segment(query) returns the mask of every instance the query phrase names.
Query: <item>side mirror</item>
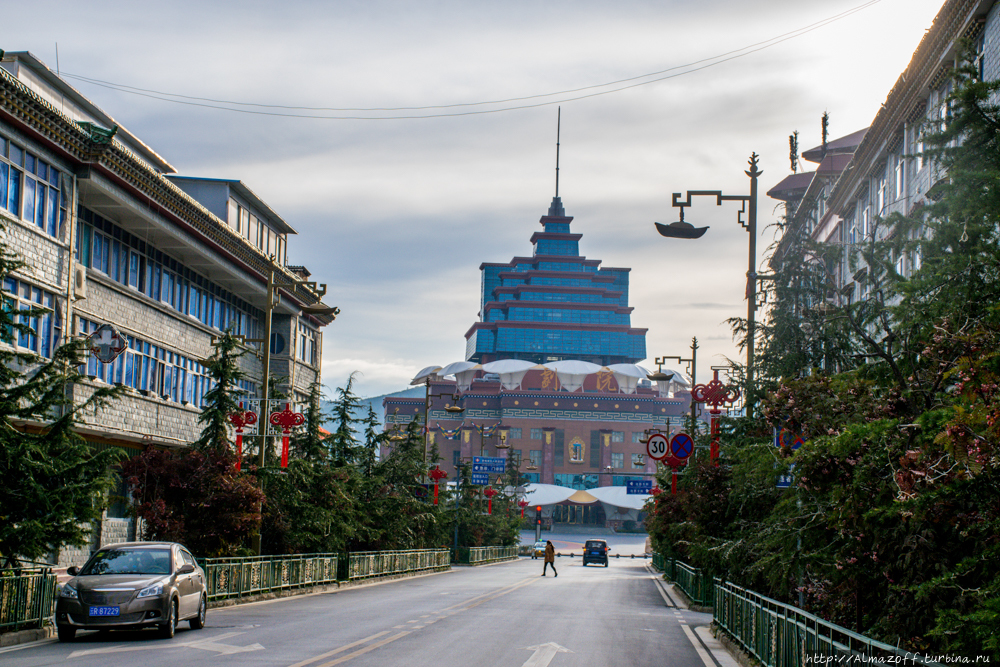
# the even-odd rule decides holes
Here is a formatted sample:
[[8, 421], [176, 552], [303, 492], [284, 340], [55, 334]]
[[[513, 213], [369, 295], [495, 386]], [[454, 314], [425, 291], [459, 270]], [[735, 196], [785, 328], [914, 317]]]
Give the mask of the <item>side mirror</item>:
[[195, 566], [189, 563], [185, 563], [177, 570], [176, 574], [181, 575], [187, 574], [191, 573], [195, 571]]
[[70, 576], [76, 576], [78, 575], [80, 570], [78, 566], [72, 566], [67, 569], [67, 574]]

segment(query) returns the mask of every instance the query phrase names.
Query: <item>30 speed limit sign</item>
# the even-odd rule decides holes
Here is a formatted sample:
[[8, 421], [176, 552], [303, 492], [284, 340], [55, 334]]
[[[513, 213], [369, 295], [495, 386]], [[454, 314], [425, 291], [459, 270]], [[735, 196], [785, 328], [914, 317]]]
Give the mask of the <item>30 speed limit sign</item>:
[[670, 448], [668, 438], [663, 434], [658, 433], [649, 436], [646, 447], [648, 456], [652, 459], [657, 460], [663, 460], [670, 452]]

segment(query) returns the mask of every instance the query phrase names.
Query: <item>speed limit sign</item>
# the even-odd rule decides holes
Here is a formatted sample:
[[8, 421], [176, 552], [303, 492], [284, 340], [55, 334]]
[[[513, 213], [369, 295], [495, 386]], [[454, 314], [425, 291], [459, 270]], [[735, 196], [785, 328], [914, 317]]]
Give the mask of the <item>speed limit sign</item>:
[[663, 460], [670, 452], [670, 448], [668, 438], [663, 434], [658, 433], [649, 436], [646, 447], [648, 456], [652, 459], [657, 460]]

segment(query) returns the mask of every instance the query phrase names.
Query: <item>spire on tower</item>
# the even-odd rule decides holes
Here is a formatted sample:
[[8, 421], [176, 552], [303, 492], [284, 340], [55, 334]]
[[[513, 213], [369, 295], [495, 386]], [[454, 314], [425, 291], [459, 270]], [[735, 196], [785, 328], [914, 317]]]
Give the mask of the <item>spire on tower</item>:
[[561, 123], [561, 107], [558, 107], [557, 118], [557, 124], [556, 165], [555, 170], [556, 174], [555, 183], [555, 193], [547, 215], [551, 217], [565, 217], [565, 212], [559, 194], [559, 163], [560, 145]]

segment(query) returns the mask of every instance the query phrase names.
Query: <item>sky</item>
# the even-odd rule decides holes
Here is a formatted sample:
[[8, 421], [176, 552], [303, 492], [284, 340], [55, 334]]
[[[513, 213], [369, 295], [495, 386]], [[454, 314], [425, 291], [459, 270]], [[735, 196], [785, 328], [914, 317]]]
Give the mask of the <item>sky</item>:
[[685, 218], [710, 230], [697, 242], [658, 237], [652, 223], [676, 221], [670, 193], [696, 189], [748, 195], [747, 160], [753, 151], [761, 155], [758, 262], [764, 268], [779, 209], [764, 193], [789, 174], [788, 135], [797, 130], [802, 152], [821, 143], [820, 117], [828, 111], [832, 139], [868, 126], [941, 6], [941, 0], [657, 0], [577, 1], [343, 0], [115, 2], [34, 0], [4, 7], [0, 49], [32, 52], [186, 175], [241, 179], [298, 231], [289, 241], [289, 263], [305, 265], [329, 289], [324, 301], [342, 312], [324, 331], [323, 376], [327, 387], [338, 387], [355, 371], [357, 393], [370, 397], [404, 388], [420, 368], [465, 359], [465, 334], [479, 317], [480, 264], [531, 255], [530, 238], [554, 196], [557, 108], [562, 107], [559, 192], [584, 255], [609, 267], [631, 267], [632, 327], [647, 328], [647, 368], [656, 356], [689, 355], [692, 336], [698, 338], [699, 380], [709, 367], [739, 356], [726, 319], [747, 314], [744, 298], [748, 235], [737, 222], [737, 205], [699, 197]]

